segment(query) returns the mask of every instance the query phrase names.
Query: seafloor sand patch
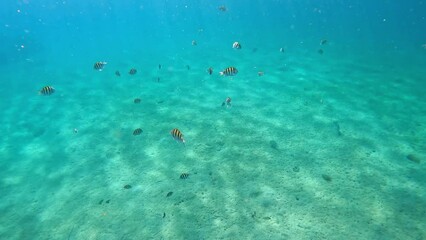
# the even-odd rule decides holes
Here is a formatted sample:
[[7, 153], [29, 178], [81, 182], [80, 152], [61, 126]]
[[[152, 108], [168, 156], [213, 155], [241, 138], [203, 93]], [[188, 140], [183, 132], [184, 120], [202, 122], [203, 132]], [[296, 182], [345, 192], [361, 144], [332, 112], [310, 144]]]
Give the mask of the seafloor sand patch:
[[[161, 73], [141, 68], [135, 76], [114, 77], [115, 67], [98, 74], [75, 74], [75, 78], [93, 79], [93, 84], [82, 81], [67, 81], [57, 84], [58, 93], [49, 97], [30, 97], [25, 101], [18, 95], [8, 97], [14, 104], [5, 110], [0, 126], [3, 136], [0, 149], [1, 161], [0, 239], [136, 239], [144, 238], [163, 239], [340, 239], [344, 236], [351, 239], [420, 239], [426, 237], [426, 197], [424, 192], [426, 151], [424, 146], [425, 98], [416, 90], [419, 79], [397, 68], [390, 73], [361, 62], [353, 63], [342, 61], [320, 60], [320, 56], [308, 55], [294, 59], [265, 54], [259, 50], [257, 59], [271, 59], [271, 62], [257, 61], [247, 53], [242, 53], [239, 58], [225, 57], [237, 65], [241, 73], [231, 78], [218, 77], [216, 72], [230, 64], [226, 63], [215, 65], [215, 76], [206, 75], [204, 64], [191, 64], [189, 71], [185, 66], [190, 56], [175, 56], [162, 65]], [[173, 141], [168, 131], [176, 127], [182, 131], [186, 140], [186, 145]], [[227, 95], [233, 99], [231, 108], [220, 107]], [[143, 129], [142, 135], [134, 136], [131, 132], [138, 127]], [[264, 77], [257, 76], [258, 68], [265, 71]], [[187, 179], [178, 178], [183, 173], [190, 173]], [[140, 105], [133, 102], [135, 97], [141, 98]]]

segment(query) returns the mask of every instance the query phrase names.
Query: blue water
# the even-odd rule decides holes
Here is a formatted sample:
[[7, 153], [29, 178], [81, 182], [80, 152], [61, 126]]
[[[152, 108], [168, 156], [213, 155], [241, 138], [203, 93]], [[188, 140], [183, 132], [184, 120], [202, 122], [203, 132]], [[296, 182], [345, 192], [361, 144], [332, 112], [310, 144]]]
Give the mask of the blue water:
[[[426, 98], [424, 94], [426, 83], [426, 3], [421, 1], [177, 1], [0, 1], [0, 109], [0, 239], [377, 239], [426, 239], [426, 166]], [[184, 135], [185, 145], [173, 139], [169, 131], [178, 127]], [[232, 65], [239, 70], [236, 76], [220, 76], [219, 72]], [[57, 91], [49, 97], [37, 94], [43, 86], [52, 86]], [[92, 65], [99, 61], [108, 62], [102, 71], [95, 70]], [[230, 108], [221, 104], [228, 96], [233, 99]], [[132, 135], [135, 128], [143, 128], [143, 134], [136, 136]], [[232, 49], [234, 41], [241, 42], [242, 49]], [[189, 173], [187, 180], [178, 178], [183, 173]], [[137, 69], [135, 76], [128, 73], [131, 68]], [[135, 98], [141, 98], [141, 104], [134, 104]], [[205, 70], [213, 68], [212, 76]]]

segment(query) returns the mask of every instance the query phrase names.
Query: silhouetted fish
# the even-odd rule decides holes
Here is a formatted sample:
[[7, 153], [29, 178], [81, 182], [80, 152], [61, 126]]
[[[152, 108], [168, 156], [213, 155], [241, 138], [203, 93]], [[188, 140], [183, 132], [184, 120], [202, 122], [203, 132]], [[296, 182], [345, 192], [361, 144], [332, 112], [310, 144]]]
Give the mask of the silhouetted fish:
[[133, 133], [134, 136], [139, 135], [142, 133], [142, 129], [140, 128], [138, 128], [134, 130]]
[[121, 75], [119, 71], [117, 70], [115, 73], [116, 76], [120, 77]]
[[212, 75], [213, 71], [213, 68], [211, 67], [210, 66], [207, 70], [207, 72], [210, 74], [208, 75]]
[[137, 73], [137, 70], [135, 68], [131, 68], [133, 69], [130, 69], [129, 74], [132, 75], [133, 75]]
[[187, 173], [183, 173], [180, 175], [180, 179], [187, 179], [189, 176], [189, 174]]
[[228, 96], [222, 104], [222, 107], [226, 105], [227, 107], [231, 107], [231, 98], [229, 97]]

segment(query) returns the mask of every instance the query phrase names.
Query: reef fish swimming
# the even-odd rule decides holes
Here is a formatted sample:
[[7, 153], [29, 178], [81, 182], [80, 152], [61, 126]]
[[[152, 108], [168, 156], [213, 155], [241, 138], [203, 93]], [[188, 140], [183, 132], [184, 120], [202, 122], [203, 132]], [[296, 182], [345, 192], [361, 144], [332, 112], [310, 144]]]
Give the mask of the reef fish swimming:
[[231, 107], [231, 98], [229, 97], [227, 97], [222, 104], [222, 108], [223, 106], [230, 107]]
[[133, 135], [135, 136], [139, 135], [143, 132], [141, 128], [138, 128], [133, 131]]
[[102, 71], [104, 67], [107, 63], [108, 62], [96, 62], [94, 65], [94, 69], [100, 71]]
[[207, 72], [210, 74], [208, 75], [212, 75], [213, 71], [213, 68], [211, 67], [210, 66], [207, 70]]
[[130, 69], [129, 74], [132, 75], [133, 75], [137, 73], [137, 70], [135, 68], [131, 68], [133, 69]]
[[238, 42], [234, 42], [232, 46], [234, 49], [241, 49], [241, 44]]
[[183, 173], [180, 175], [180, 179], [184, 179], [183, 180], [188, 178], [189, 176], [189, 174], [187, 173]]
[[56, 90], [52, 87], [50, 86], [46, 86], [42, 88], [39, 92], [39, 94], [44, 95], [50, 95], [54, 93], [55, 91]]
[[170, 132], [172, 136], [175, 140], [180, 142], [185, 143], [185, 141], [183, 137], [183, 135], [179, 129], [175, 128], [172, 130], [170, 131], [172, 132]]
[[238, 72], [238, 70], [234, 67], [229, 67], [220, 72], [221, 77], [222, 75], [227, 76], [233, 76], [237, 74]]

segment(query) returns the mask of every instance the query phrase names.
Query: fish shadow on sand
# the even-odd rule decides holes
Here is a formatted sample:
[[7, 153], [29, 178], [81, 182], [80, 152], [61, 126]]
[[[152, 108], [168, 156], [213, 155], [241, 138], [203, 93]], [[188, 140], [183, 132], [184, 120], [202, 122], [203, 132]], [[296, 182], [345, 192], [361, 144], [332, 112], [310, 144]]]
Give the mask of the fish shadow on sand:
[[268, 142], [270, 143], [269, 144], [271, 148], [276, 150], [279, 151], [278, 143], [276, 141], [272, 140]]
[[333, 124], [335, 128], [336, 134], [339, 138], [340, 136], [341, 138], [342, 134], [339, 122], [338, 121], [334, 121]]

